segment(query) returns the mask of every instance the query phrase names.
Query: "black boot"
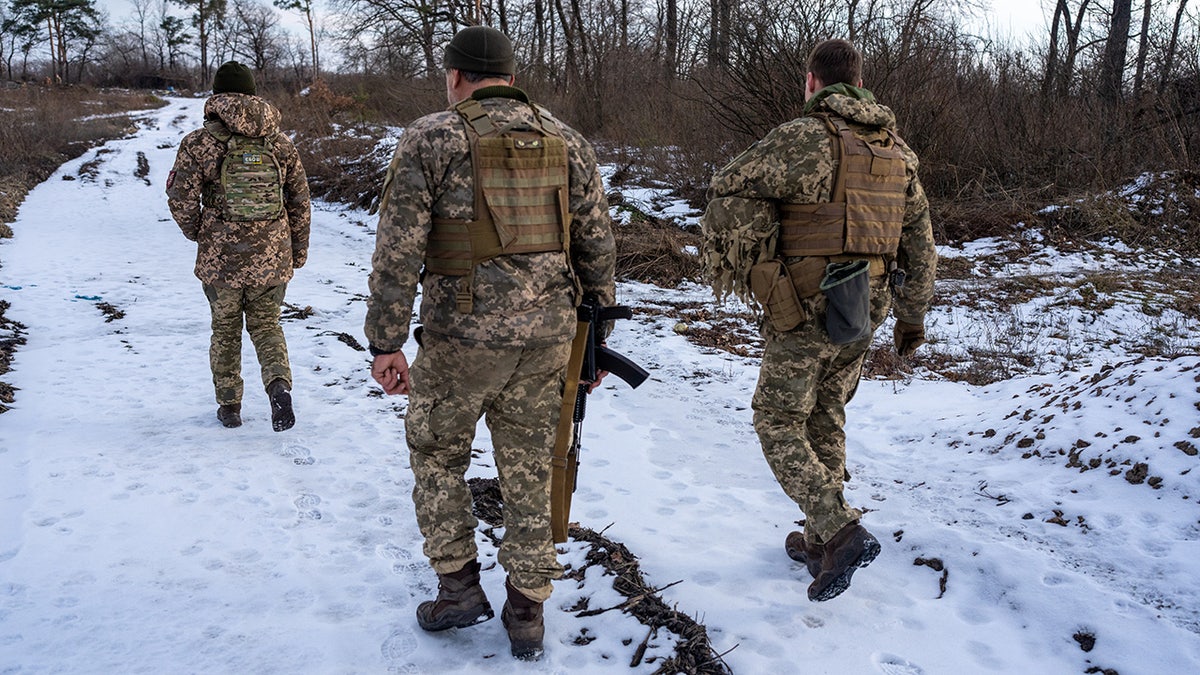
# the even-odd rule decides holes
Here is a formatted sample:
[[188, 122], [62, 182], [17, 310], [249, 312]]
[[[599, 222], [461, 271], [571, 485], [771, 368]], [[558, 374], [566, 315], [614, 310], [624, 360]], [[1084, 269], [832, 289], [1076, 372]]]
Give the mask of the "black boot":
[[290, 393], [290, 385], [282, 379], [275, 379], [267, 386], [266, 390], [269, 396], [272, 418], [272, 426], [274, 431], [279, 432], [292, 428], [295, 422], [295, 418]]
[[866, 566], [873, 561], [880, 551], [880, 543], [857, 521], [853, 521], [843, 527], [832, 537], [825, 544], [819, 573], [808, 589], [808, 596], [811, 601], [826, 601], [839, 595], [849, 587], [852, 575], [858, 568]]
[[785, 551], [791, 559], [806, 565], [807, 569], [814, 579], [820, 574], [822, 560], [825, 548], [824, 544], [814, 544], [806, 541], [802, 532], [793, 530], [787, 537], [785, 541]]
[[216, 414], [217, 418], [225, 428], [230, 428], [240, 427], [242, 423], [240, 415], [241, 406], [239, 402], [235, 404], [224, 404], [219, 406]]
[[420, 603], [416, 611], [417, 621], [421, 628], [431, 632], [470, 626], [494, 618], [494, 612], [480, 584], [480, 565], [478, 561], [471, 561], [459, 571], [447, 574], [439, 574], [439, 589], [437, 599]]
[[540, 659], [544, 651], [543, 643], [544, 633], [543, 603], [531, 600], [511, 585], [511, 580], [506, 580], [507, 599], [502, 611], [502, 621], [507, 631], [510, 641], [512, 655], [519, 660], [534, 661]]

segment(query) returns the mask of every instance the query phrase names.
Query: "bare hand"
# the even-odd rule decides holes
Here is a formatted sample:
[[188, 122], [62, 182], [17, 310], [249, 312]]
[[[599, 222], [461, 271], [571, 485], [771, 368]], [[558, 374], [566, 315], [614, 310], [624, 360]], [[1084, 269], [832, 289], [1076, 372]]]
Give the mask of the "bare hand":
[[374, 358], [371, 369], [371, 374], [373, 378], [383, 389], [386, 394], [391, 395], [401, 394], [406, 395], [410, 393], [409, 369], [407, 360], [404, 354], [400, 351], [389, 354], [380, 354]]
[[590, 383], [581, 381], [579, 385], [587, 387], [587, 393], [592, 393], [595, 389], [599, 387], [602, 381], [609, 373], [609, 371], [597, 370], [596, 375], [596, 379]]

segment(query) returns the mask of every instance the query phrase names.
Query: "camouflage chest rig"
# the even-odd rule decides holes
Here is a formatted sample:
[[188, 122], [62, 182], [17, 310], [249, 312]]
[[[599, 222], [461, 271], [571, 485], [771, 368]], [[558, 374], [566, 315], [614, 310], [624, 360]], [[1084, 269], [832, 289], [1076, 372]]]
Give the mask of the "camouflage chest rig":
[[468, 99], [454, 106], [464, 123], [469, 140], [475, 193], [474, 221], [433, 217], [424, 263], [427, 271], [436, 274], [462, 277], [456, 297], [456, 308], [465, 314], [472, 311], [472, 287], [474, 271], [479, 264], [503, 255], [569, 251], [569, 170], [567, 148], [558, 125], [548, 112], [532, 103], [534, 122], [517, 121], [498, 126], [478, 100]]
[[[899, 245], [904, 218], [907, 183], [906, 163], [902, 144], [891, 129], [852, 127], [840, 117], [826, 113], [812, 115], [823, 122], [830, 136], [835, 172], [829, 201], [812, 204], [779, 203], [779, 230], [775, 259], [751, 267], [751, 285], [754, 296], [763, 306], [768, 319], [778, 330], [790, 330], [807, 318], [798, 300], [820, 293], [830, 263], [867, 260], [871, 277], [884, 275], [894, 261]], [[800, 259], [789, 263], [785, 259]]]
[[202, 203], [207, 208], [220, 208], [222, 220], [236, 222], [276, 220], [284, 214], [283, 174], [271, 139], [249, 137], [233, 133], [219, 120], [208, 120], [203, 124], [206, 131], [225, 146], [226, 151], [221, 161], [218, 183], [207, 183], [202, 194]]

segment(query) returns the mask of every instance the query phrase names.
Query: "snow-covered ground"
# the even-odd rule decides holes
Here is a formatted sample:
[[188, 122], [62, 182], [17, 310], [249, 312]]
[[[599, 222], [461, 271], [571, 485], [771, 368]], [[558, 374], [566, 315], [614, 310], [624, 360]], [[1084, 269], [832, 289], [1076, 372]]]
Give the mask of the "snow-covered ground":
[[[599, 567], [558, 583], [546, 615], [548, 653], [536, 665], [512, 661], [499, 620], [444, 634], [422, 633], [413, 610], [436, 589], [413, 517], [401, 419], [405, 399], [381, 397], [370, 381], [361, 335], [374, 222], [364, 212], [316, 204], [310, 258], [289, 288], [288, 303], [310, 309], [285, 322], [295, 376], [297, 426], [274, 434], [247, 339], [245, 427], [230, 431], [217, 424], [207, 363], [208, 309], [192, 269], [194, 249], [170, 220], [162, 188], [180, 138], [200, 123], [202, 100], [172, 100], [168, 107], [141, 115], [140, 132], [69, 163], [26, 198], [11, 240], [0, 243], [0, 296], [29, 330], [7, 379], [19, 389], [14, 409], [0, 416], [0, 673], [624, 673], [648, 630], [619, 610], [581, 618], [571, 607], [612, 608], [623, 601]], [[807, 572], [783, 553], [783, 539], [801, 515], [775, 484], [752, 431], [749, 401], [757, 375], [755, 360], [697, 347], [675, 330], [677, 318], [646, 312], [619, 327], [609, 344], [650, 368], [653, 378], [636, 391], [611, 381], [589, 403], [573, 518], [630, 547], [648, 579], [671, 605], [705, 623], [714, 647], [735, 673], [1121, 673], [1200, 673], [1200, 471], [1200, 358], [1076, 360], [1071, 370], [976, 387], [932, 378], [863, 382], [849, 409], [850, 500], [869, 511], [864, 521], [885, 547], [842, 597], [817, 605], [806, 600]], [[621, 301], [643, 307], [710, 300], [702, 288], [664, 289], [628, 282], [619, 288]], [[503, 600], [503, 573], [483, 532], [484, 585], [497, 609]], [[672, 652], [674, 635], [660, 630], [635, 672], [654, 672]], [[493, 476], [486, 427], [480, 426], [473, 476]], [[562, 546], [562, 562], [582, 567], [584, 545]], [[149, 182], [138, 176], [139, 155], [149, 162]], [[1088, 262], [1044, 260], [1052, 268]]]

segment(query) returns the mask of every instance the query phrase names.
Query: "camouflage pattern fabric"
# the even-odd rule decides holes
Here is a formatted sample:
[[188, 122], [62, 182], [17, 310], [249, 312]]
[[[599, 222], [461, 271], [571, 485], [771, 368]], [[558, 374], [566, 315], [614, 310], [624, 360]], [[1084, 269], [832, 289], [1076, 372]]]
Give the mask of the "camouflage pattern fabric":
[[477, 557], [471, 494], [463, 476], [471, 464], [472, 443], [479, 418], [483, 415], [490, 431], [503, 500], [504, 536], [498, 559], [514, 586], [532, 599], [543, 602], [551, 595], [551, 582], [562, 574], [551, 539], [550, 502], [551, 457], [556, 423], [563, 394], [565, 368], [570, 352], [570, 342], [544, 347], [493, 347], [427, 333], [410, 371], [412, 391], [404, 426], [415, 480], [413, 496], [418, 524], [425, 538], [424, 551], [437, 573], [452, 573]]
[[219, 120], [230, 132], [254, 138], [270, 138], [283, 175], [284, 216], [273, 220], [237, 222], [222, 219], [223, 196], [220, 189], [220, 169], [227, 150], [226, 145], [204, 129], [195, 130], [182, 140], [166, 190], [171, 213], [185, 236], [198, 244], [195, 274], [205, 284], [226, 288], [241, 288], [274, 286], [286, 283], [306, 261], [310, 226], [310, 202], [305, 173], [293, 144], [279, 129], [280, 114], [272, 105], [259, 97], [235, 93], [224, 93], [211, 96], [205, 104], [205, 120]]
[[291, 374], [286, 343], [280, 323], [280, 307], [286, 294], [286, 283], [277, 286], [234, 289], [223, 288], [204, 284], [204, 292], [210, 304], [212, 320], [212, 334], [210, 348], [210, 362], [218, 405], [241, 403], [243, 393], [243, 381], [241, 375], [241, 357], [243, 322], [250, 335], [261, 369], [261, 375], [264, 388], [275, 379], [282, 379], [291, 385]]
[[[805, 537], [811, 543], [824, 543], [845, 524], [861, 518], [861, 512], [849, 506], [843, 497], [843, 483], [848, 477], [845, 467], [845, 406], [856, 390], [865, 356], [871, 344], [871, 337], [844, 345], [833, 345], [825, 334], [826, 297], [819, 293], [801, 301], [811, 318], [792, 331], [780, 332], [764, 326], [766, 341], [757, 388], [753, 398], [754, 423], [765, 457], [785, 493], [798, 504], [806, 516]], [[876, 277], [871, 284], [871, 328], [876, 329], [887, 316], [891, 297], [884, 277]]]
[[[560, 251], [500, 256], [476, 266], [473, 278], [424, 273], [420, 317], [427, 333], [455, 337], [493, 346], [548, 346], [571, 340], [575, 330], [576, 281], [584, 294], [594, 294], [605, 307], [615, 302], [614, 274], [615, 248], [606, 198], [593, 147], [579, 134], [558, 120], [569, 154], [570, 255]], [[467, 133], [457, 112], [449, 110], [416, 119], [401, 136], [391, 167], [392, 178], [385, 188], [387, 200], [378, 225], [365, 330], [370, 345], [381, 351], [399, 351], [408, 337], [412, 308], [433, 217], [473, 220], [475, 196]], [[474, 92], [497, 127], [512, 123], [536, 124], [535, 113], [523, 91], [510, 87], [488, 87]], [[461, 284], [472, 283], [473, 312], [458, 311], [455, 300]]]
[[[825, 297], [819, 294], [800, 300], [811, 318], [786, 333], [763, 326], [766, 345], [753, 404], [755, 425], [767, 460], [784, 490], [804, 511], [807, 521], [805, 536], [813, 543], [823, 543], [842, 526], [862, 515], [845, 502], [845, 404], [855, 391], [870, 338], [840, 346], [831, 344], [825, 330]], [[775, 246], [779, 202], [811, 204], [830, 200], [835, 170], [830, 137], [821, 120], [804, 116], [778, 126], [715, 174], [709, 190], [710, 205], [702, 220], [707, 256], [704, 261], [715, 290], [745, 288], [748, 269]], [[915, 153], [903, 145], [907, 178], [903, 229], [896, 258], [909, 277], [902, 291], [891, 298], [882, 276], [871, 279], [871, 326], [877, 329], [893, 303], [896, 318], [921, 325], [932, 298], [936, 259], [928, 202], [917, 175], [919, 163]], [[869, 91], [841, 84], [825, 88], [809, 100], [805, 112], [828, 111], [855, 126], [895, 128], [892, 110], [875, 102]], [[735, 241], [750, 232], [752, 245]], [[791, 264], [805, 259], [792, 257], [783, 260]], [[740, 257], [736, 250], [755, 252]]]

